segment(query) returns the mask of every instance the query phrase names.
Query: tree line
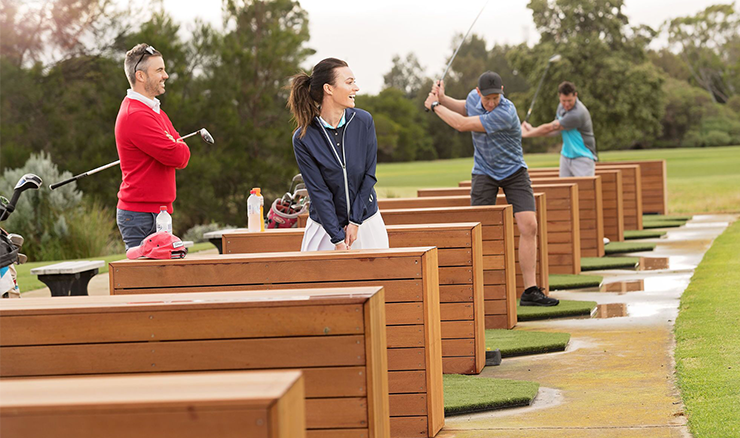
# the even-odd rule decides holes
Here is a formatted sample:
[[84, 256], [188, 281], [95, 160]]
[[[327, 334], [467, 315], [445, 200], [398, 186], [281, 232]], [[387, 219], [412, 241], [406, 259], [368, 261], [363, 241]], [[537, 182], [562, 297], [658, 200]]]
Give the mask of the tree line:
[[[284, 193], [297, 169], [291, 146], [292, 123], [286, 107], [288, 78], [304, 67], [311, 54], [308, 13], [294, 0], [223, 0], [223, 31], [198, 20], [184, 28], [159, 6], [142, 25], [137, 23], [135, 13], [109, 0], [57, 0], [20, 2], [0, 0], [0, 171], [22, 167], [32, 154], [46, 153], [58, 168], [76, 174], [117, 159], [113, 127], [118, 108], [128, 86], [122, 67], [125, 52], [139, 42], [147, 42], [163, 52], [170, 77], [162, 104], [182, 135], [206, 126], [216, 139], [216, 146], [190, 140], [192, 155], [188, 168], [177, 173], [178, 196], [174, 221], [176, 233], [207, 222], [244, 225], [247, 193], [251, 187], [262, 187], [268, 201]], [[522, 120], [550, 56], [559, 53], [563, 60], [551, 65], [530, 120], [534, 125], [552, 120], [557, 103], [557, 85], [565, 79], [576, 83], [581, 100], [591, 109], [599, 150], [649, 147], [714, 146], [740, 143], [740, 20], [732, 5], [715, 5], [693, 16], [672, 19], [661, 30], [629, 25], [622, 0], [531, 0], [529, 4], [541, 40], [535, 45], [491, 45], [476, 34], [464, 43], [446, 79], [448, 95], [464, 98], [484, 70], [496, 70], [504, 80], [506, 96], [516, 104]], [[392, 69], [384, 76], [385, 88], [376, 95], [358, 96], [357, 104], [374, 115], [378, 138], [380, 161], [410, 161], [472, 156], [470, 136], [455, 132], [423, 110], [422, 103], [434, 79], [426, 76], [414, 54], [394, 57]], [[112, 169], [80, 181], [77, 186], [96, 205], [115, 209], [120, 173]], [[538, 152], [557, 147], [557, 138], [526, 139], [525, 152]], [[670, 46], [656, 51], [648, 46], [663, 34]], [[461, 36], [450, 42], [450, 56]]]

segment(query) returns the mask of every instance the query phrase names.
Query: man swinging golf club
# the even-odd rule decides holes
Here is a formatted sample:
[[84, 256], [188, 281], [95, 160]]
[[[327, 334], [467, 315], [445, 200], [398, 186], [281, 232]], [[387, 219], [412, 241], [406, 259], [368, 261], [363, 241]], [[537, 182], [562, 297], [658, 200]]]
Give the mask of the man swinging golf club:
[[536, 283], [536, 242], [537, 224], [533, 191], [523, 156], [520, 121], [514, 104], [503, 96], [503, 84], [499, 75], [489, 70], [480, 76], [477, 88], [469, 93], [466, 100], [455, 99], [445, 95], [444, 81], [435, 82], [425, 102], [425, 107], [432, 111], [446, 123], [460, 132], [471, 132], [475, 151], [472, 173], [471, 205], [495, 205], [499, 188], [503, 188], [508, 203], [512, 204], [516, 222], [520, 232], [519, 247], [519, 260], [525, 288], [520, 300], [521, 306], [556, 306], [560, 301], [545, 295]]
[[155, 97], [165, 93], [165, 82], [168, 78], [162, 54], [153, 47], [146, 44], [139, 44], [127, 52], [124, 64], [125, 74], [131, 86], [122, 102], [115, 125], [115, 136], [122, 174], [122, 182], [118, 193], [117, 224], [127, 249], [140, 245], [143, 239], [156, 231], [156, 218], [161, 206], [166, 206], [169, 214], [173, 212], [172, 204], [176, 197], [175, 171], [186, 167], [190, 157], [190, 150], [173, 126], [168, 117], [160, 107], [160, 101]]

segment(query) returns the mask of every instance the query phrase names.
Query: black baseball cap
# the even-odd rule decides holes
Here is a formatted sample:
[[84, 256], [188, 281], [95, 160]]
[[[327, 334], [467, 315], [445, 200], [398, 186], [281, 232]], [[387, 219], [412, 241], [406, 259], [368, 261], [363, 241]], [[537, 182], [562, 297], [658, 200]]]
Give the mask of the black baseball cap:
[[480, 76], [478, 82], [478, 87], [482, 95], [499, 94], [503, 94], [503, 85], [501, 77], [496, 73], [491, 71], [487, 71]]

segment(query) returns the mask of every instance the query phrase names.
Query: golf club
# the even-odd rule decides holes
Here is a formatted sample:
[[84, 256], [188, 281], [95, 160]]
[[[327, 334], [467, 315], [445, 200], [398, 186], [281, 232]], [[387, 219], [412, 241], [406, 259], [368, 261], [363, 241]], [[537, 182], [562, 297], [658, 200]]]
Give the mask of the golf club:
[[[438, 82], [443, 81], [451, 66], [455, 58], [461, 47], [466, 40], [473, 28], [478, 19], [489, 2], [487, 1], [482, 8], [472, 23], [470, 27], [456, 49], [447, 65], [445, 70], [441, 78]], [[429, 109], [425, 108], [425, 112], [429, 112]]]
[[[120, 164], [120, 160], [115, 161], [99, 167], [72, 177], [66, 180], [52, 184], [48, 187], [52, 190], [65, 185], [82, 178], [96, 173], [106, 169]], [[204, 128], [176, 139], [176, 141], [183, 140], [197, 134], [200, 134], [203, 140], [207, 143], [212, 145], [216, 143], [210, 133]]]
[[42, 179], [37, 175], [29, 173], [22, 176], [17, 183], [10, 201], [5, 205], [0, 206], [0, 221], [6, 220], [12, 212], [13, 212], [22, 192], [31, 189], [37, 190], [43, 183]]
[[536, 99], [544, 80], [548, 70], [551, 64], [557, 62], [562, 58], [560, 54], [555, 54], [549, 58], [547, 65], [539, 83], [528, 111], [525, 118], [524, 122], [527, 122], [531, 115]]

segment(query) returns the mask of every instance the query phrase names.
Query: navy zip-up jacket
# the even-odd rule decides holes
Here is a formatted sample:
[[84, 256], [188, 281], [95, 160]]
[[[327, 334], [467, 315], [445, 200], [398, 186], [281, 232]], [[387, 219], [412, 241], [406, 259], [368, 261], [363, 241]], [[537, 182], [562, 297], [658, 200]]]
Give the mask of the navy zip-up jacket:
[[[337, 244], [345, 239], [344, 227], [351, 223], [358, 225], [376, 213], [378, 208], [374, 186], [377, 181], [375, 175], [377, 160], [377, 141], [373, 118], [366, 110], [348, 108], [344, 111], [346, 121], [343, 134], [342, 149], [338, 154], [331, 141], [328, 133], [317, 118], [307, 127], [305, 136], [300, 138], [300, 129], [293, 134], [293, 146], [298, 165], [309, 194], [311, 201], [309, 213], [312, 220], [322, 225], [331, 238], [332, 243]], [[346, 159], [346, 177], [341, 161]]]

